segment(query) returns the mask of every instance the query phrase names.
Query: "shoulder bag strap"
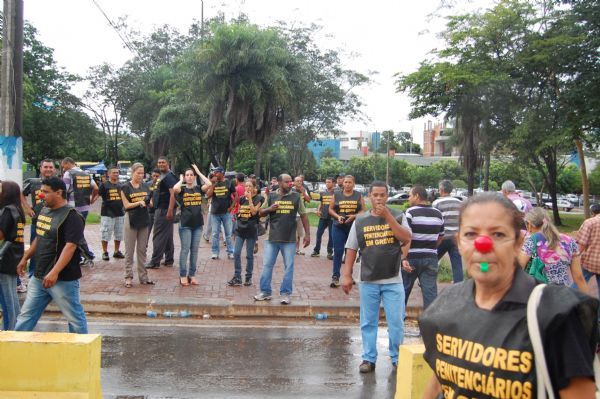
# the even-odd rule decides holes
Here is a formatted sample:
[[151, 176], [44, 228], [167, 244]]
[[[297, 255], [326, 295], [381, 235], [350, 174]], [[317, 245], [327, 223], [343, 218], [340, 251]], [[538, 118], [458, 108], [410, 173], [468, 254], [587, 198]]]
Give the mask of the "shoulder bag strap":
[[527, 308], [527, 323], [529, 335], [533, 347], [536, 372], [537, 386], [537, 399], [554, 399], [554, 393], [551, 382], [544, 353], [541, 335], [537, 315], [537, 311], [545, 284], [539, 284], [534, 288], [529, 297]]

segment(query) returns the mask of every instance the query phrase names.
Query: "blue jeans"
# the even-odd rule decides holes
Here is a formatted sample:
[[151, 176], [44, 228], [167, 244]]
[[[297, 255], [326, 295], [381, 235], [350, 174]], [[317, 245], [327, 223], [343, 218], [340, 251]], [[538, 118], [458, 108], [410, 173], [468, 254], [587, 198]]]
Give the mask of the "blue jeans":
[[[202, 227], [193, 228], [180, 226], [179, 231], [181, 246], [179, 258], [179, 267], [180, 277], [191, 277], [195, 276], [197, 265], [198, 254], [201, 236], [202, 234]], [[189, 254], [189, 267], [185, 267], [188, 259]]]
[[437, 284], [438, 266], [437, 257], [414, 259], [409, 256], [409, 263], [413, 270], [410, 274], [402, 269], [402, 277], [404, 285], [405, 295], [405, 302], [407, 303], [415, 281], [418, 277], [423, 297], [423, 309], [426, 309], [433, 301], [437, 296]]
[[332, 231], [333, 219], [324, 219], [320, 218], [316, 235], [316, 243], [314, 249], [314, 253], [320, 253], [322, 238], [323, 234], [326, 228], [328, 231], [328, 235], [327, 252], [328, 254], [333, 252], [333, 244]]
[[16, 292], [17, 282], [16, 276], [2, 273], [0, 273], [0, 309], [2, 310], [3, 330], [13, 330], [20, 310], [19, 300]]
[[464, 278], [462, 262], [461, 256], [457, 247], [455, 237], [448, 237], [450, 238], [443, 239], [438, 248], [437, 247], [437, 252], [438, 262], [447, 252], [449, 256], [451, 263], [453, 278], [453, 283], [457, 283], [463, 281]]
[[375, 363], [377, 358], [377, 338], [380, 304], [382, 300], [388, 326], [389, 344], [389, 354], [393, 363], [397, 363], [399, 347], [403, 342], [404, 334], [405, 300], [404, 289], [402, 283], [382, 284], [377, 284], [362, 282], [359, 284], [360, 296], [360, 324], [362, 339], [363, 352], [362, 359], [370, 362]]
[[344, 254], [345, 248], [345, 244], [347, 240], [351, 226], [333, 224], [332, 234], [334, 254], [333, 259], [333, 270], [332, 277], [339, 278], [342, 264], [342, 259]]
[[245, 238], [238, 236], [235, 241], [234, 258], [234, 277], [241, 278], [241, 253], [245, 241], [246, 244], [246, 261], [247, 259], [245, 278], [248, 279], [252, 277], [253, 270], [254, 256], [254, 249], [257, 238]]
[[[597, 286], [599, 298], [600, 296], [600, 274], [597, 274], [590, 271], [582, 267], [582, 270], [584, 278], [586, 282], [590, 280], [590, 278], [594, 277], [595, 275]], [[574, 282], [572, 283], [571, 288], [578, 290], [577, 286]], [[598, 314], [598, 320], [600, 323], [600, 309], [599, 307]]]
[[232, 238], [232, 215], [228, 213], [223, 214], [210, 214], [210, 220], [212, 232], [212, 236], [211, 249], [213, 255], [219, 255], [220, 245], [220, 241], [221, 223], [223, 226], [225, 235], [227, 250], [227, 254], [233, 254], [234, 251], [231, 236]]
[[275, 264], [278, 253], [281, 252], [284, 264], [284, 275], [282, 283], [280, 287], [280, 294], [286, 294], [291, 295], [292, 291], [296, 242], [287, 243], [267, 241], [264, 242], [263, 261], [263, 268], [260, 280], [260, 291], [270, 295], [272, 292], [271, 285], [273, 268]]
[[67, 281], [57, 281], [55, 285], [49, 288], [43, 288], [43, 280], [33, 277], [30, 281], [28, 288], [27, 296], [21, 312], [18, 316], [15, 331], [32, 331], [35, 327], [43, 312], [50, 302], [53, 300], [67, 320], [69, 328], [69, 332], [74, 333], [86, 334], [88, 333], [86, 316], [80, 301], [79, 280]]

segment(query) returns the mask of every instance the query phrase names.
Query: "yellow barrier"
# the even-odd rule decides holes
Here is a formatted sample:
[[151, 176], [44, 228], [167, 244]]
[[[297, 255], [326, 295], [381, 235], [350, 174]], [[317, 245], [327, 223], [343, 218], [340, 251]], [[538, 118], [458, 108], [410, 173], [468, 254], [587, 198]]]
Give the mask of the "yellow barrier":
[[5, 331], [0, 333], [0, 398], [7, 399], [59, 399], [102, 399], [100, 379], [101, 357], [101, 339], [99, 334], [79, 334], [24, 332]]
[[423, 357], [425, 349], [424, 345], [420, 344], [414, 344], [412, 345], [402, 345], [399, 349], [399, 354], [397, 374], [397, 381], [395, 399], [421, 399], [426, 385], [433, 375], [433, 371], [425, 361]]

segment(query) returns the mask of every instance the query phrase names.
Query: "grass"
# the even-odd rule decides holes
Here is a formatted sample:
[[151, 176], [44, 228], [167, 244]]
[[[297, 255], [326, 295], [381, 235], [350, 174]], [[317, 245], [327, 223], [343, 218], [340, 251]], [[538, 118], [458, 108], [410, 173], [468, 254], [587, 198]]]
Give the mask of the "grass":
[[[584, 214], [576, 213], [569, 213], [561, 212], [560, 216], [562, 224], [561, 226], [557, 226], [558, 230], [563, 233], [569, 234], [575, 231], [579, 230], [580, 227], [584, 220]], [[553, 214], [549, 211], [549, 217]]]

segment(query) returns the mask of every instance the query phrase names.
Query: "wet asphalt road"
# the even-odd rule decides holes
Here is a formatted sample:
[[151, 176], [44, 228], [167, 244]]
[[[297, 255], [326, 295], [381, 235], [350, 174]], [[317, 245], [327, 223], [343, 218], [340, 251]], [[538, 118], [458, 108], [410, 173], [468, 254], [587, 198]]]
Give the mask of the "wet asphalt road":
[[[381, 326], [378, 341], [379, 356], [375, 373], [364, 375], [358, 374], [361, 352], [360, 332], [357, 322], [311, 321], [274, 321], [238, 320], [234, 321], [181, 319], [172, 321], [157, 319], [112, 319], [95, 318], [89, 320], [90, 333], [102, 333], [102, 385], [105, 398], [347, 398], [394, 398], [396, 377], [387, 354], [387, 329]], [[38, 331], [66, 331], [66, 323], [58, 318], [49, 317], [38, 325]]]

